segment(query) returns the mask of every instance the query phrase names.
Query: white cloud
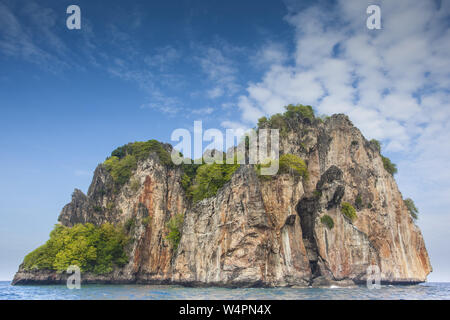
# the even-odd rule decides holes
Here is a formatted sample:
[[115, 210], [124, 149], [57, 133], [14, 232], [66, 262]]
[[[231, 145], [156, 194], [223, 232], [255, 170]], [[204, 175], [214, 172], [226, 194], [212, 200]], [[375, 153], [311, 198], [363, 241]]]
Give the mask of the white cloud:
[[207, 95], [212, 99], [217, 98], [223, 95], [224, 93], [224, 92], [223, 88], [219, 87], [216, 87], [212, 89], [207, 91]]
[[242, 113], [242, 119], [247, 122], [254, 122], [254, 120], [259, 118], [264, 115], [262, 111], [258, 108], [254, 106], [254, 105], [250, 100], [250, 99], [245, 96], [241, 96], [239, 99], [238, 103], [238, 107], [241, 109]]
[[175, 62], [181, 58], [181, 54], [176, 49], [171, 46], [164, 46], [166, 47], [157, 48], [155, 51], [157, 52], [153, 55], [148, 55], [144, 58], [144, 62], [149, 66], [153, 68], [157, 68], [161, 70], [165, 70], [168, 65]]
[[[239, 98], [238, 105], [242, 111], [242, 121], [254, 123], [260, 115], [269, 115], [282, 110], [282, 106], [291, 103], [300, 103], [314, 105], [320, 113], [347, 113], [367, 136], [385, 140], [389, 151], [410, 151], [416, 137], [422, 133], [427, 124], [428, 112], [419, 96], [425, 92], [441, 92], [447, 101], [446, 86], [449, 82], [450, 30], [444, 20], [448, 17], [448, 5], [443, 3], [439, 10], [433, 2], [381, 1], [383, 30], [369, 30], [365, 28], [367, 1], [339, 1], [335, 7], [313, 6], [299, 12], [290, 12], [286, 18], [295, 30], [295, 65], [282, 64], [283, 59], [272, 59], [272, 64], [260, 82], [248, 84], [247, 93]], [[283, 57], [289, 56], [275, 51], [271, 43], [259, 52], [277, 52], [268, 55]]]
[[287, 52], [286, 48], [283, 44], [279, 43], [272, 42], [268, 42], [268, 43], [258, 50], [256, 54], [252, 60], [256, 65], [261, 66], [266, 66], [272, 64], [282, 64], [288, 61], [289, 56]]
[[223, 121], [222, 123], [221, 121], [221, 126], [226, 130], [230, 130], [231, 133], [236, 137], [236, 141], [239, 143], [242, 139], [245, 133], [249, 131], [251, 128], [245, 124], [242, 123], [238, 121]]
[[[274, 60], [260, 81], [248, 84], [246, 94], [239, 97], [238, 102], [243, 123], [254, 124], [258, 117], [281, 111], [283, 105], [291, 103], [309, 104], [315, 106], [319, 114], [346, 113], [367, 138], [375, 138], [383, 141], [383, 150], [398, 160], [399, 172], [397, 179], [405, 197], [413, 197], [423, 213], [419, 223], [431, 230], [434, 221], [427, 219], [427, 214], [447, 214], [450, 206], [449, 188], [450, 174], [449, 166], [450, 160], [450, 52], [450, 1], [379, 1], [382, 12], [382, 30], [368, 30], [365, 26], [367, 16], [365, 11], [370, 2], [341, 0], [334, 5], [315, 5], [299, 12], [290, 11], [285, 20], [295, 29], [295, 64], [289, 64]], [[437, 248], [443, 244], [432, 240]], [[291, 3], [289, 9], [297, 7]]]
[[182, 105], [178, 99], [172, 97], [168, 97], [162, 94], [154, 93], [150, 98], [150, 102], [142, 104], [140, 107], [142, 109], [153, 109], [172, 116], [177, 115], [182, 109]]
[[250, 128], [246, 125], [240, 122], [232, 121], [223, 121], [222, 123], [221, 121], [221, 126], [226, 129], [229, 129], [241, 131], [248, 131]]
[[225, 102], [227, 103], [222, 103], [221, 106], [223, 109], [229, 109], [235, 107], [236, 105], [230, 102]]
[[[170, 116], [174, 116], [180, 113], [183, 108], [183, 104], [178, 98], [174, 97], [170, 97], [162, 93], [155, 87], [152, 91], [148, 90], [149, 98], [148, 96], [149, 102], [145, 103], [140, 106], [141, 109], [153, 109], [166, 114]], [[150, 86], [153, 87], [153, 83], [149, 83]], [[149, 89], [151, 88], [146, 88]]]
[[[199, 64], [202, 70], [207, 76], [209, 80], [213, 85], [213, 88], [207, 91], [207, 97], [212, 98], [216, 98], [225, 95], [232, 96], [239, 90], [239, 86], [237, 83], [236, 75], [238, 71], [233, 60], [225, 56], [223, 50], [220, 50], [214, 47], [205, 47], [198, 45], [202, 53], [195, 57], [195, 59]], [[238, 50], [233, 47], [226, 49], [229, 51]]]
[[324, 93], [321, 84], [316, 81], [314, 74], [307, 71], [301, 74], [296, 72], [295, 68], [274, 65], [266, 74], [260, 83], [250, 84], [247, 89], [249, 95], [240, 97], [238, 105], [243, 111], [243, 120], [251, 122], [255, 121], [255, 116], [259, 117], [265, 114], [271, 114], [282, 111], [282, 107], [292, 101], [302, 101], [307, 104], [317, 101]]

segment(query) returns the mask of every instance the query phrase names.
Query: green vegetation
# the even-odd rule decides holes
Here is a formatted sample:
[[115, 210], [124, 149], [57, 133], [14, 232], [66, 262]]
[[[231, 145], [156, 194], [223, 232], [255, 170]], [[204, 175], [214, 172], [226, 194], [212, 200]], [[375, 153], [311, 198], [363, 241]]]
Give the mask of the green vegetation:
[[[395, 175], [398, 171], [396, 164], [392, 163], [390, 159], [389, 158], [382, 155], [381, 156], [384, 168], [388, 172], [392, 175]], [[381, 144], [378, 140], [374, 139], [373, 138], [370, 142], [377, 150], [377, 151], [381, 153]]]
[[111, 157], [116, 157], [120, 160], [125, 158], [126, 156], [130, 155], [134, 156], [137, 160], [143, 160], [147, 158], [153, 151], [157, 154], [161, 162], [165, 165], [171, 165], [172, 163], [170, 153], [164, 149], [163, 145], [159, 141], [155, 140], [151, 140], [144, 142], [139, 142], [129, 143], [116, 149], [111, 153]]
[[184, 164], [184, 163], [181, 165], [183, 170], [183, 174], [181, 178], [181, 184], [186, 193], [187, 197], [191, 199], [192, 199], [193, 195], [193, 190], [192, 186], [194, 182], [197, 172], [198, 168], [202, 165], [193, 163], [191, 164]]
[[192, 179], [195, 177], [195, 173], [194, 176], [191, 176], [184, 172], [181, 178], [181, 184], [182, 186], [185, 191], [188, 191], [192, 183]]
[[374, 139], [370, 140], [370, 143], [373, 144], [378, 151], [379, 152], [381, 152], [381, 144], [378, 140]]
[[226, 183], [230, 181], [232, 174], [241, 166], [237, 163], [231, 164], [215, 164], [206, 164], [200, 165], [197, 169], [195, 173], [195, 178], [192, 183], [188, 187], [188, 194], [191, 195], [194, 202], [197, 202], [203, 199], [211, 197], [217, 194], [217, 191]]
[[54, 229], [50, 234], [50, 239], [42, 246], [33, 251], [26, 256], [24, 260], [24, 267], [26, 270], [37, 269], [43, 269], [60, 271], [64, 271], [71, 265], [76, 265], [80, 267], [81, 271], [88, 272], [93, 272], [97, 274], [103, 274], [111, 272], [114, 266], [124, 266], [129, 261], [123, 249], [128, 242], [128, 238], [122, 229], [107, 223], [98, 227], [88, 223], [84, 225], [78, 224], [71, 228], [60, 225], [56, 225]]
[[274, 115], [273, 115], [267, 120], [267, 124], [263, 123], [262, 122], [260, 118], [258, 121], [258, 126], [261, 124], [265, 127], [273, 129], [279, 129], [279, 133], [281, 137], [286, 137], [288, 133], [288, 126], [286, 120], [286, 119], [282, 114], [278, 113]]
[[128, 233], [135, 227], [136, 223], [136, 217], [132, 217], [128, 219], [125, 222], [124, 226], [127, 233]]
[[233, 164], [226, 164], [226, 156], [224, 153], [223, 164], [219, 164], [215, 163], [211, 164], [207, 164], [202, 160], [203, 164], [183, 164], [181, 165], [183, 172], [181, 179], [181, 184], [186, 193], [187, 197], [195, 202], [211, 197], [217, 194], [217, 192], [224, 184], [230, 180], [232, 175], [241, 165], [237, 163], [237, 159], [236, 155]]
[[354, 221], [357, 217], [356, 211], [354, 207], [349, 203], [347, 202], [343, 202], [341, 206], [341, 212], [348, 218], [352, 221]]
[[313, 193], [314, 197], [317, 199], [318, 199], [322, 196], [322, 192], [318, 190], [315, 190]]
[[296, 105], [291, 104], [285, 107], [286, 111], [284, 114], [284, 116], [289, 118], [293, 118], [297, 117], [306, 118], [310, 120], [314, 120], [315, 118], [314, 112], [312, 107], [308, 105], [306, 106], [300, 104]]
[[325, 114], [323, 114], [318, 117], [316, 118], [320, 120], [320, 122], [324, 123], [325, 122], [329, 119], [331, 118], [331, 117]]
[[265, 127], [265, 126], [270, 124], [270, 123], [266, 116], [264, 116], [258, 119], [257, 127], [259, 128], [261, 128]]
[[106, 205], [106, 209], [110, 211], [114, 209], [115, 206], [114, 202], [108, 202]]
[[255, 168], [256, 173], [258, 176], [260, 180], [271, 180], [273, 176], [271, 175], [262, 175], [261, 173], [261, 169], [264, 168], [268, 168], [272, 165], [272, 161], [274, 160], [270, 160], [264, 163], [256, 164], [254, 168]]
[[279, 163], [279, 170], [283, 173], [293, 173], [302, 177], [306, 179], [308, 178], [308, 173], [306, 164], [303, 159], [299, 157], [292, 154], [284, 154], [280, 156]]
[[382, 157], [383, 165], [386, 171], [388, 172], [392, 175], [396, 174], [398, 170], [397, 169], [396, 165], [393, 163], [392, 163], [390, 159], [384, 156], [380, 156]]
[[419, 219], [418, 218], [419, 211], [415, 205], [412, 199], [410, 198], [408, 198], [404, 200], [405, 205], [407, 206], [408, 210], [413, 218], [415, 220]]
[[138, 161], [148, 158], [151, 153], [156, 153], [160, 161], [163, 165], [169, 166], [173, 165], [169, 152], [165, 150], [161, 143], [155, 140], [150, 140], [146, 142], [136, 142], [127, 144], [116, 149], [111, 153], [111, 156], [104, 163], [105, 168], [109, 171], [114, 181], [120, 186], [128, 182], [134, 170], [136, 169]]
[[265, 128], [280, 129], [280, 136], [283, 137], [287, 136], [287, 134], [290, 128], [290, 120], [295, 119], [308, 119], [312, 122], [315, 118], [314, 112], [312, 107], [308, 105], [308, 107], [300, 104], [296, 105], [289, 104], [291, 105], [285, 106], [285, 110], [286, 110], [283, 114], [279, 113], [272, 115], [269, 119], [266, 117], [259, 118], [257, 128]]
[[[278, 160], [279, 164], [279, 169], [278, 173], [288, 173], [303, 177], [304, 179], [308, 179], [308, 173], [306, 164], [303, 159], [295, 155], [291, 154], [282, 154]], [[268, 163], [255, 165], [255, 169], [260, 178], [265, 180], [269, 180], [273, 177], [269, 175], [261, 175], [261, 168], [266, 168], [271, 166], [272, 162], [270, 160]], [[274, 161], [276, 160], [271, 160]]]
[[320, 221], [325, 225], [331, 230], [334, 226], [334, 222], [332, 218], [328, 215], [325, 215], [321, 217]]
[[362, 198], [361, 195], [358, 194], [358, 195], [355, 200], [355, 205], [356, 203], [357, 208], [362, 208], [363, 204]]
[[130, 183], [130, 187], [133, 192], [137, 192], [139, 190], [140, 186], [140, 182], [137, 178], [133, 178], [135, 179], [132, 179]]
[[179, 243], [181, 239], [181, 232], [183, 224], [184, 218], [183, 214], [177, 214], [173, 216], [172, 216], [168, 222], [167, 225], [168, 231], [169, 231], [165, 239], [169, 241], [171, 245], [173, 250], [176, 251], [178, 247]]
[[119, 157], [113, 156], [107, 159], [104, 163], [104, 165], [111, 175], [114, 181], [119, 185], [123, 185], [128, 181], [131, 176], [133, 171], [137, 168], [137, 162], [136, 158], [132, 155], [127, 155], [122, 159], [117, 158]]
[[187, 197], [195, 202], [211, 197], [217, 194], [217, 192], [226, 182], [230, 181], [233, 174], [240, 166], [238, 163], [237, 156], [235, 156], [233, 164], [226, 164], [226, 156], [224, 153], [223, 164], [216, 164], [218, 163], [208, 164], [204, 163], [200, 164], [183, 164], [181, 165], [183, 172], [181, 179], [181, 184], [186, 193]]
[[151, 219], [151, 217], [149, 216], [147, 216], [142, 219], [142, 223], [145, 227], [146, 226], [150, 223]]

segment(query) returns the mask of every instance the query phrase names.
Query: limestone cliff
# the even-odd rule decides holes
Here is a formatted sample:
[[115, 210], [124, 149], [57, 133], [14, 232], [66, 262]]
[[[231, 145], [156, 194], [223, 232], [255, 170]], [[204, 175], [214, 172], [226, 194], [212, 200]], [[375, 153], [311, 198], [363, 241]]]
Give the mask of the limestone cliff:
[[[195, 203], [189, 200], [181, 183], [183, 172], [181, 167], [163, 165], [155, 153], [139, 163], [133, 174], [133, 178], [117, 190], [109, 172], [101, 164], [95, 171], [93, 180], [86, 196], [79, 190], [74, 191], [71, 203], [64, 207], [58, 220], [65, 226], [88, 222], [98, 225], [107, 222], [119, 224], [134, 218], [130, 234], [132, 240], [126, 249], [129, 256], [129, 264], [106, 275], [85, 274], [81, 276], [84, 282], [110, 283], [172, 283], [188, 285], [251, 286], [297, 286], [360, 283], [366, 280], [366, 270], [369, 265], [379, 265], [383, 283], [410, 283], [423, 282], [432, 270], [421, 233], [411, 217], [392, 175], [385, 170], [379, 150], [375, 144], [366, 140], [345, 115], [335, 115], [325, 120], [302, 118], [289, 121], [289, 129], [280, 139], [280, 153], [299, 155], [307, 163], [309, 179], [283, 172], [270, 179], [260, 179], [252, 165], [241, 165], [228, 182], [214, 196]], [[37, 283], [53, 283], [63, 281], [67, 275], [48, 270], [25, 270], [22, 266], [14, 278], [14, 284]], [[180, 243], [175, 251], [167, 240], [167, 221], [176, 214], [184, 214]], [[352, 220], [341, 213], [342, 202], [348, 202], [356, 208], [357, 218]], [[332, 228], [321, 222], [325, 214], [335, 222]]]

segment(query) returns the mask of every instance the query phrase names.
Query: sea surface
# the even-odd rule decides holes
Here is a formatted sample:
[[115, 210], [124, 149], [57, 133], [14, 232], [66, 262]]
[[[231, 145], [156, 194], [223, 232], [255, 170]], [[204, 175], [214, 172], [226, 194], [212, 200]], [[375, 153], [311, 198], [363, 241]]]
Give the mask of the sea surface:
[[178, 299], [223, 299], [227, 300], [238, 299], [264, 300], [269, 299], [305, 299], [324, 300], [383, 299], [395, 300], [406, 299], [418, 300], [431, 299], [443, 299], [450, 300], [450, 283], [426, 283], [409, 286], [383, 286], [379, 289], [369, 289], [364, 286], [353, 288], [304, 288], [300, 289], [290, 288], [247, 288], [239, 289], [217, 288], [189, 288], [177, 286], [157, 285], [82, 285], [80, 289], [68, 289], [65, 285], [25, 286], [11, 286], [9, 282], [0, 282], [0, 300], [19, 300], [23, 299], [32, 300], [102, 300], [106, 299], [135, 300], [156, 300], [161, 299], [165, 300]]

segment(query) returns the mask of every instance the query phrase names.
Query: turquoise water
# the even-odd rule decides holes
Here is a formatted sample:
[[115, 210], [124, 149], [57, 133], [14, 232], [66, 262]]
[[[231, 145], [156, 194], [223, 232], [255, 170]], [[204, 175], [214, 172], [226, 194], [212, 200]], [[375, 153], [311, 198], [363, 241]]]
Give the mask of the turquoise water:
[[383, 286], [379, 289], [370, 290], [363, 286], [355, 288], [329, 288], [325, 289], [309, 288], [300, 289], [286, 288], [255, 288], [237, 289], [215, 288], [187, 288], [178, 286], [140, 285], [84, 285], [78, 290], [71, 290], [62, 285], [34, 286], [11, 286], [9, 282], [0, 282], [0, 300], [35, 299], [51, 300], [56, 299], [90, 300], [95, 299], [119, 299], [124, 300], [133, 299], [144, 300], [149, 299], [153, 300], [162, 299], [249, 299], [256, 300], [273, 299], [378, 299], [446, 299], [450, 299], [450, 283], [427, 283], [411, 286]]

